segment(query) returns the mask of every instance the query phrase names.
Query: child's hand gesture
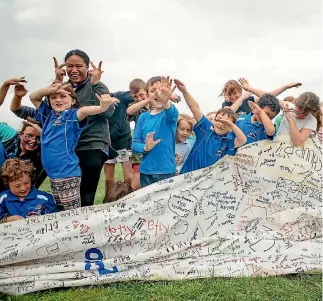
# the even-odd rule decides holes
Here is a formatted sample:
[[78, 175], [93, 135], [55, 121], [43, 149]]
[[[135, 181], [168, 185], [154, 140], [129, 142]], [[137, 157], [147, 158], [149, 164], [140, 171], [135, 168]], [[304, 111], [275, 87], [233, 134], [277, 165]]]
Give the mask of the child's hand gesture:
[[184, 83], [177, 79], [175, 79], [174, 82], [176, 86], [181, 93], [187, 92], [187, 90], [184, 84]]
[[227, 126], [231, 129], [233, 128], [235, 124], [229, 120], [223, 119], [216, 119], [216, 122], [219, 122], [226, 126]]
[[255, 103], [251, 101], [248, 101], [248, 104], [252, 112], [252, 113], [256, 114], [260, 114], [262, 111], [262, 109]]
[[183, 157], [179, 154], [175, 154], [175, 162], [177, 166], [181, 164], [183, 161]]
[[289, 107], [288, 103], [286, 103], [284, 104], [283, 113], [289, 123], [294, 122], [295, 122], [293, 117], [292, 116], [290, 112], [292, 111]]
[[169, 101], [173, 91], [171, 90], [172, 81], [169, 76], [167, 78], [163, 78], [160, 87], [155, 93], [155, 97], [163, 104], [164, 104], [168, 101]]
[[23, 121], [23, 124], [30, 126], [36, 131], [39, 136], [41, 136], [42, 130], [42, 128], [36, 123], [34, 122], [36, 121], [32, 122], [29, 120], [33, 120], [32, 118], [28, 117], [28, 119]]
[[4, 84], [8, 86], [12, 85], [16, 85], [22, 83], [27, 83], [27, 80], [26, 82], [25, 77], [20, 77], [22, 78], [14, 78], [6, 80]]
[[250, 87], [251, 87], [247, 79], [243, 78], [239, 78], [238, 81], [242, 89], [246, 90], [244, 91], [249, 91]]
[[147, 134], [146, 139], [146, 144], [144, 148], [144, 151], [148, 152], [153, 148], [159, 143], [161, 142], [161, 139], [159, 139], [155, 141], [153, 140], [155, 132], [151, 132]]
[[63, 82], [64, 78], [65, 75], [66, 77], [66, 71], [67, 70], [63, 69], [67, 64], [68, 63], [64, 63], [59, 65], [57, 60], [56, 57], [53, 57], [54, 62], [55, 74], [55, 81], [56, 83], [60, 83]]
[[54, 83], [50, 85], [47, 89], [47, 95], [53, 94], [58, 92], [61, 89], [62, 85], [61, 83]]
[[303, 84], [299, 82], [292, 82], [294, 83], [289, 83], [286, 87], [289, 89], [294, 87], [297, 88]]
[[14, 88], [14, 90], [15, 96], [20, 97], [20, 98], [25, 96], [27, 94], [28, 90], [26, 90], [25, 86], [21, 84], [19, 84], [17, 83]]
[[97, 68], [91, 60], [91, 65], [93, 69], [92, 68], [89, 72], [89, 75], [91, 75], [91, 83], [94, 84], [98, 83], [100, 81], [101, 77], [101, 76], [104, 71], [101, 70], [102, 62], [101, 60]]
[[112, 104], [115, 104], [120, 102], [119, 99], [112, 97], [108, 94], [104, 94], [100, 95], [96, 94], [97, 99], [100, 101], [100, 106], [102, 110], [102, 112], [106, 111]]

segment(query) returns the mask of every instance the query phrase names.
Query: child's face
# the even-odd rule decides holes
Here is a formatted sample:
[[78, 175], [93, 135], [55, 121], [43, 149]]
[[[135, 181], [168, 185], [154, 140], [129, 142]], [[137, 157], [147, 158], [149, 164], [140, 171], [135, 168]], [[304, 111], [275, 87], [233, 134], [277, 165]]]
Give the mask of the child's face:
[[25, 174], [23, 174], [23, 176], [19, 179], [9, 182], [8, 184], [10, 191], [20, 199], [22, 199], [26, 197], [29, 193], [31, 189], [31, 179], [29, 175]]
[[301, 110], [296, 106], [295, 105], [294, 113], [296, 118], [299, 119], [304, 119], [308, 116], [309, 112], [304, 112]]
[[137, 101], [141, 101], [146, 100], [148, 96], [146, 90], [142, 89], [140, 89], [138, 93], [136, 95]]
[[230, 102], [235, 102], [241, 95], [241, 93], [236, 89], [228, 89], [224, 94], [224, 95], [225, 100], [232, 101]]
[[177, 127], [176, 134], [176, 142], [179, 143], [183, 142], [191, 135], [192, 129], [190, 123], [186, 120], [180, 120], [180, 121]]
[[50, 104], [52, 108], [55, 112], [60, 113], [66, 110], [71, 108], [74, 103], [75, 105], [75, 101], [68, 92], [62, 89], [60, 89], [57, 93], [49, 95], [49, 98]]
[[20, 146], [23, 152], [24, 151], [33, 151], [39, 147], [40, 141], [39, 133], [32, 127], [31, 126], [27, 126], [24, 130], [24, 131], [20, 133]]
[[72, 82], [74, 85], [83, 81], [87, 78], [88, 68], [83, 58], [77, 55], [71, 55], [67, 60], [66, 71], [69, 78]]
[[[219, 135], [223, 135], [227, 134], [230, 130], [230, 128], [226, 125], [222, 124], [221, 122], [215, 121], [214, 126], [214, 132]], [[232, 122], [232, 118], [231, 118], [226, 114], [217, 114], [216, 117], [217, 120], [222, 120], [220, 119], [227, 120], [228, 120]]]
[[155, 96], [156, 91], [160, 90], [161, 82], [155, 82], [153, 85], [149, 86], [148, 91], [148, 97], [151, 101], [153, 105], [154, 108], [158, 109], [162, 109], [163, 106], [162, 105], [157, 99]]
[[273, 112], [270, 107], [267, 106], [261, 109], [266, 113], [266, 114], [269, 118], [269, 119], [273, 120], [277, 115], [277, 113]]

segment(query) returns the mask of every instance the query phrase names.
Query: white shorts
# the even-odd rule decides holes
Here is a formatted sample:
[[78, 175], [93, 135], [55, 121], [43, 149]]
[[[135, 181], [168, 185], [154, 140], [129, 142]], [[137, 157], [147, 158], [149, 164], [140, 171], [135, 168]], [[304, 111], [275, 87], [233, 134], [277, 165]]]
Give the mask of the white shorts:
[[104, 163], [109, 164], [113, 164], [126, 162], [131, 161], [132, 156], [132, 152], [131, 150], [123, 149], [117, 151], [119, 155], [119, 156], [113, 159], [108, 160]]

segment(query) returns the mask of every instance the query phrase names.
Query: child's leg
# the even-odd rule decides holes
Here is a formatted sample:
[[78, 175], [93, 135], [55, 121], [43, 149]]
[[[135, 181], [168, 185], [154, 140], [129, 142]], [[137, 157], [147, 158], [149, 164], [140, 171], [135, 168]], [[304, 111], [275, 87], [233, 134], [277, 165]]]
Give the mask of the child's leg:
[[131, 182], [131, 186], [133, 190], [133, 191], [138, 190], [141, 188], [140, 181], [140, 175], [139, 168], [140, 164], [133, 164], [132, 167], [133, 173]]
[[133, 174], [132, 165], [131, 161], [125, 161], [127, 162], [123, 162], [122, 164], [124, 179], [124, 181], [130, 184], [132, 179]]
[[72, 178], [58, 179], [50, 179], [50, 182], [52, 193], [58, 207], [62, 210], [68, 210], [77, 208], [81, 207], [81, 200], [80, 191], [81, 177], [70, 177]]
[[113, 161], [115, 162], [115, 159], [113, 159], [105, 162], [104, 166], [105, 182], [105, 190], [107, 189], [106, 184], [110, 182], [114, 182], [115, 176], [114, 178], [115, 170], [115, 165], [116, 164], [111, 162]]

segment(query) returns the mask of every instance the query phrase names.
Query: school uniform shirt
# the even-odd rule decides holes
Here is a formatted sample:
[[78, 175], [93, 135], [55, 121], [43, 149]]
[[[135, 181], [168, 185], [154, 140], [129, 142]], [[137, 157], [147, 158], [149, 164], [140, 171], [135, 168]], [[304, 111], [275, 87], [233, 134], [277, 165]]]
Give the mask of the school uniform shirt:
[[[317, 125], [317, 119], [310, 113], [303, 119], [297, 119], [292, 111], [291, 114], [292, 117], [295, 121], [296, 127], [300, 132], [303, 128], [310, 129], [313, 131], [316, 131]], [[284, 117], [282, 121], [281, 120], [280, 126], [278, 131], [276, 137], [280, 135], [290, 135], [290, 125], [288, 121], [284, 115]], [[296, 105], [290, 104], [289, 105], [289, 109], [294, 109]]]
[[[139, 116], [134, 135], [134, 139], [132, 145], [132, 151], [143, 154], [140, 165], [140, 173], [148, 175], [164, 174], [175, 173], [176, 169], [175, 158], [175, 136], [177, 123], [178, 111], [172, 103], [170, 109], [161, 112], [153, 115], [149, 112], [144, 113]], [[143, 151], [146, 144], [146, 135], [151, 132], [155, 132], [153, 139], [156, 140], [161, 139], [161, 142], [148, 152]]]
[[27, 196], [22, 200], [21, 200], [9, 190], [3, 191], [0, 195], [0, 220], [6, 217], [17, 215], [21, 216], [25, 218], [32, 216], [48, 214], [60, 211], [59, 210], [56, 204], [52, 195], [48, 193], [38, 190], [33, 186], [32, 186], [31, 190]]
[[235, 150], [234, 146], [235, 134], [228, 132], [230, 133], [221, 136], [215, 133], [214, 131], [212, 122], [208, 120], [204, 115], [199, 122], [194, 125], [193, 130], [196, 136], [196, 140], [194, 145], [181, 171], [181, 174], [189, 172], [210, 166], [217, 162], [221, 158], [228, 154], [233, 155], [235, 154]]
[[191, 146], [188, 140], [188, 139], [183, 142], [179, 143], [176, 143], [175, 148], [175, 157], [176, 155], [180, 156], [181, 160], [180, 164], [176, 166], [176, 172], [178, 172], [179, 173], [187, 159], [191, 150]]
[[0, 169], [1, 167], [7, 158], [7, 155], [4, 147], [2, 143], [0, 141]]
[[6, 149], [7, 144], [17, 135], [17, 131], [15, 130], [7, 124], [2, 122], [0, 122], [0, 142], [3, 143], [3, 144]]
[[[251, 110], [248, 104], [248, 101], [250, 101], [254, 102], [254, 96], [250, 96], [250, 97], [244, 100], [236, 112], [238, 116], [246, 115], [247, 114], [251, 113]], [[234, 104], [230, 101], [226, 101], [222, 103], [222, 108], [226, 107], [226, 106], [230, 107]]]
[[81, 170], [79, 164], [79, 160], [75, 152], [75, 149], [82, 131], [87, 124], [87, 118], [79, 122], [77, 118], [77, 113], [78, 109], [72, 109], [66, 110], [59, 114], [52, 110], [45, 100], [43, 101], [38, 109], [36, 119], [40, 121], [42, 125], [41, 144], [41, 155], [42, 163], [49, 177], [53, 179], [57, 179], [81, 176]]
[[238, 118], [237, 123], [236, 121], [236, 126], [240, 128], [247, 138], [247, 140], [246, 144], [252, 143], [260, 140], [267, 139], [273, 140], [274, 135], [272, 136], [268, 136], [265, 129], [264, 125], [256, 121], [252, 123], [251, 119], [253, 115], [254, 114], [250, 113], [248, 114]]

